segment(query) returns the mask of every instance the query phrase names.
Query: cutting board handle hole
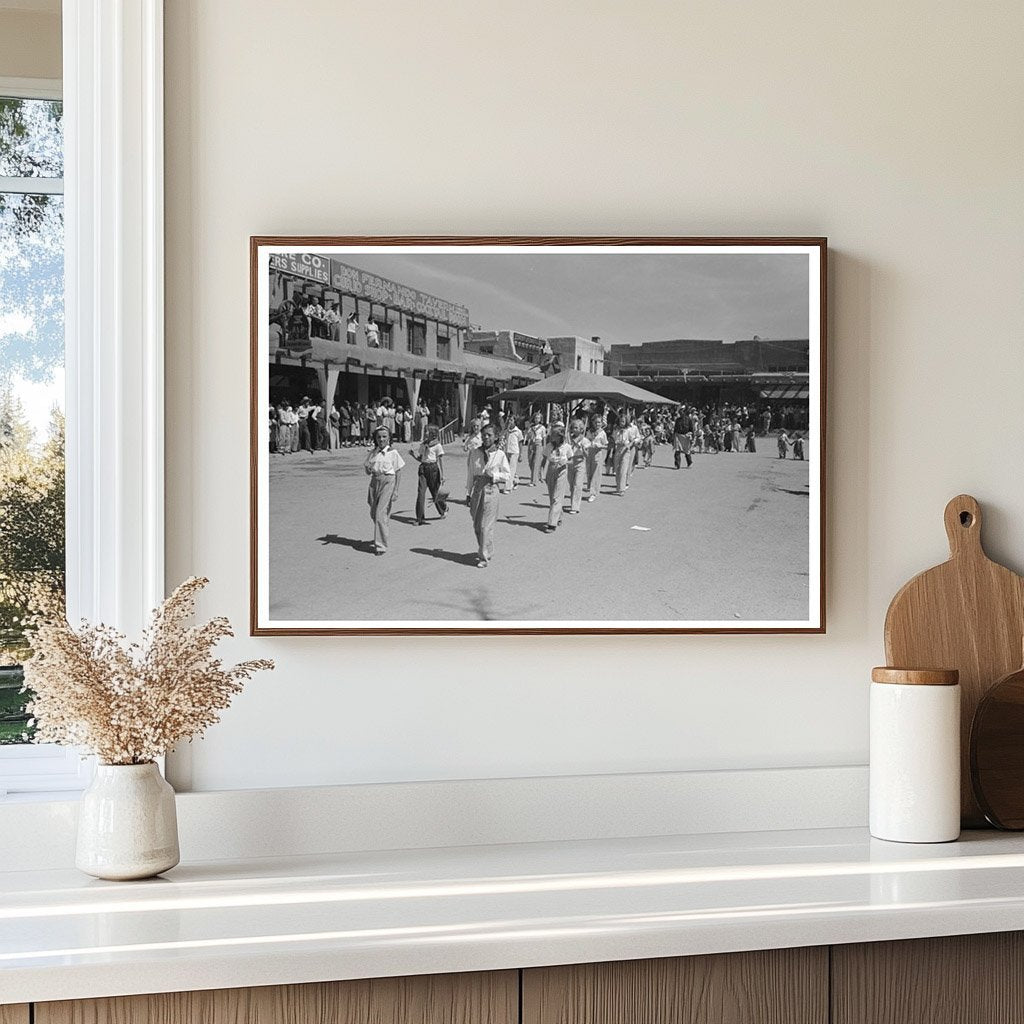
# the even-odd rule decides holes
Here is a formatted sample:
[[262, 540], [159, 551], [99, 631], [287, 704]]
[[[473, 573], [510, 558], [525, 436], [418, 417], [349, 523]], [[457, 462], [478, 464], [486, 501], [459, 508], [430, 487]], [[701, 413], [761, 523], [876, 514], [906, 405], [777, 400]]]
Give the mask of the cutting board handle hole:
[[959, 517], [960, 522], [963, 527], [968, 528], [972, 525], [974, 518], [970, 512], [965, 510], [960, 512]]

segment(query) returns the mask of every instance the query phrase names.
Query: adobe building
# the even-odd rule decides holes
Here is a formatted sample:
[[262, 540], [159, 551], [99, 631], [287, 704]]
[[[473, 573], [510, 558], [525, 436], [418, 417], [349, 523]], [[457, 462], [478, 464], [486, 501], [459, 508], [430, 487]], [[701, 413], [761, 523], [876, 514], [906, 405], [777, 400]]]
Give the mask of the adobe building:
[[[515, 346], [497, 346], [489, 352], [472, 343], [468, 307], [360, 269], [331, 256], [312, 253], [271, 254], [269, 280], [270, 331], [270, 400], [275, 403], [286, 397], [294, 402], [304, 395], [318, 394], [330, 404], [347, 401], [365, 404], [388, 396], [398, 405], [414, 407], [421, 398], [433, 409], [439, 408], [446, 423], [456, 419], [464, 425], [494, 392], [524, 386], [543, 377], [535, 359], [517, 358]], [[309, 300], [328, 311], [329, 320], [311, 319], [301, 312]], [[519, 351], [534, 353], [524, 338]]]
[[552, 350], [559, 358], [560, 368], [564, 370], [573, 369], [601, 375], [605, 374], [606, 351], [599, 336], [588, 338], [573, 336], [559, 336], [546, 339]]
[[786, 408], [794, 426], [806, 426], [809, 407], [809, 339], [767, 339], [755, 336], [730, 342], [719, 339], [675, 339], [645, 342], [639, 345], [611, 345], [608, 359], [608, 373], [687, 404], [720, 406], [737, 405]]
[[472, 330], [469, 334], [466, 346], [467, 351], [485, 355], [490, 355], [540, 368], [549, 366], [552, 350], [546, 339], [510, 330], [500, 331]]

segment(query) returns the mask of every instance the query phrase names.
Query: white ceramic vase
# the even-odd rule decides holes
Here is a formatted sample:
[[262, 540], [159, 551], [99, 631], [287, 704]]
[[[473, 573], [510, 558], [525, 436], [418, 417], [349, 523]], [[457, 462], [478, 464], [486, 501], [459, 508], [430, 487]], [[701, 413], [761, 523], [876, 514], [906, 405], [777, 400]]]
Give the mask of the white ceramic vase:
[[180, 860], [174, 791], [161, 775], [156, 763], [137, 765], [97, 765], [93, 781], [81, 798], [75, 866], [94, 877], [111, 880], [127, 880], [151, 877], [175, 866]]

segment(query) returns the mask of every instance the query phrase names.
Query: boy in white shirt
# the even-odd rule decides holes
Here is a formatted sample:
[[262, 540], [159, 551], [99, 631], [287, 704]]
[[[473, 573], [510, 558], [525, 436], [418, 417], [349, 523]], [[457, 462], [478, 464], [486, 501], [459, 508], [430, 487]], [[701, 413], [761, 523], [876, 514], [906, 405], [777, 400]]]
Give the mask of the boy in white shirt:
[[470, 452], [469, 463], [472, 485], [470, 497], [470, 506], [478, 548], [477, 567], [486, 568], [493, 556], [493, 545], [494, 529], [499, 509], [499, 492], [507, 489], [510, 479], [509, 466], [505, 453], [496, 445], [496, 428], [489, 423], [480, 433], [481, 445]]

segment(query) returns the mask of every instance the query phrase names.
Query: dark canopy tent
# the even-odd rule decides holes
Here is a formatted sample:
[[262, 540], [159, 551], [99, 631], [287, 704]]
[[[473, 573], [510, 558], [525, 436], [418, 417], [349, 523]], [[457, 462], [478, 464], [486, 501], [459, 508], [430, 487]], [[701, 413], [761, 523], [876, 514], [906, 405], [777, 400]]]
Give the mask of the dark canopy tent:
[[638, 387], [628, 382], [616, 378], [569, 369], [522, 388], [502, 392], [497, 395], [499, 400], [530, 402], [566, 402], [571, 400], [600, 399], [635, 405], [649, 405], [653, 404], [676, 405], [676, 401]]

